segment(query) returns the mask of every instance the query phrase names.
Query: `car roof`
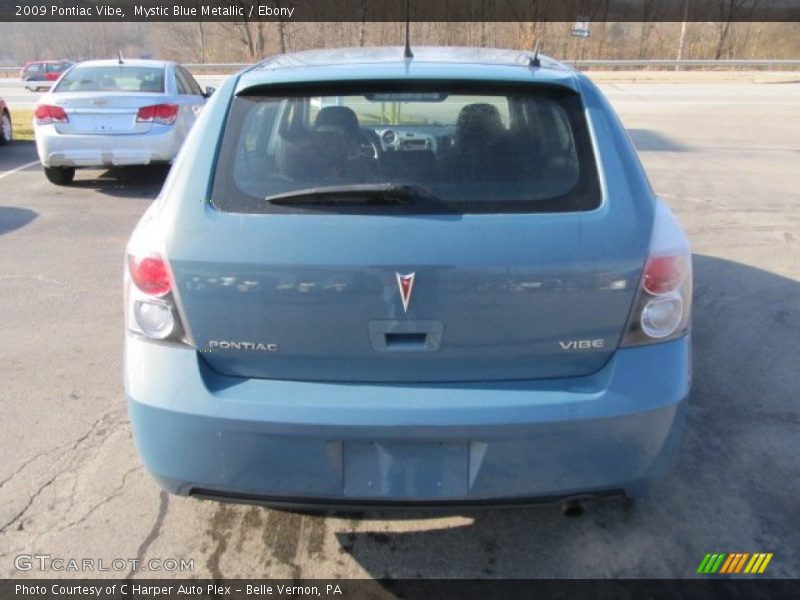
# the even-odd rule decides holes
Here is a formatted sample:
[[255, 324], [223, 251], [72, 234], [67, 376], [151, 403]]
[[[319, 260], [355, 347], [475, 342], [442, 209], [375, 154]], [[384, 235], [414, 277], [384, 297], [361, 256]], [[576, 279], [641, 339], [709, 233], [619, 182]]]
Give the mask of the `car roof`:
[[442, 79], [476, 81], [544, 82], [563, 85], [575, 89], [577, 71], [547, 56], [539, 55], [540, 63], [538, 67], [531, 66], [532, 52], [493, 48], [455, 47], [412, 47], [413, 59], [405, 59], [403, 46], [389, 47], [371, 47], [312, 50], [273, 56], [253, 66], [242, 75], [237, 91], [253, 86], [309, 82], [331, 82], [351, 80], [381, 80]]
[[[124, 59], [123, 57], [121, 66], [146, 67], [164, 68], [169, 65], [175, 64], [169, 61], [163, 61], [147, 59]], [[119, 66], [121, 65], [119, 59], [105, 59], [103, 60], [97, 60], [85, 61], [77, 64], [76, 66], [85, 67]]]

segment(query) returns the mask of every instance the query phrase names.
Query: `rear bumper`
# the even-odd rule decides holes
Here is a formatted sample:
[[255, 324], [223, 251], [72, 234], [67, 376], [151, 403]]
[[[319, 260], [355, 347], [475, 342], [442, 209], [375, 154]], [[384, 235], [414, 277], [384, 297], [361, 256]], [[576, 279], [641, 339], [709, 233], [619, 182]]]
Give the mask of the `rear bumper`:
[[159, 130], [141, 134], [119, 135], [106, 135], [58, 134], [52, 125], [36, 126], [36, 142], [39, 159], [44, 167], [90, 167], [142, 165], [171, 162], [180, 148], [182, 140], [176, 128], [163, 126]]
[[209, 368], [194, 350], [159, 345], [127, 337], [125, 359], [126, 393], [135, 441], [145, 465], [163, 487], [174, 493], [295, 505], [449, 505], [521, 502], [617, 491], [634, 492], [669, 465], [682, 430], [690, 379], [690, 341], [688, 337], [670, 343], [619, 350], [603, 369], [591, 376], [569, 379], [473, 384], [407, 385], [332, 384], [240, 379], [220, 375]]

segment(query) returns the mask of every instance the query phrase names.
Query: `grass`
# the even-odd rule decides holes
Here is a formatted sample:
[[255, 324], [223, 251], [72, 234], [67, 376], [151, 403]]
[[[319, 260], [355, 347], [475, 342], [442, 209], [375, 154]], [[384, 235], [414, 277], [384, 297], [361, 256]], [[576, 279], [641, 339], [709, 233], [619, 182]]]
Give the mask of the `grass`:
[[13, 132], [14, 140], [19, 141], [34, 141], [34, 133], [32, 123], [32, 109], [11, 109], [11, 117], [13, 128]]

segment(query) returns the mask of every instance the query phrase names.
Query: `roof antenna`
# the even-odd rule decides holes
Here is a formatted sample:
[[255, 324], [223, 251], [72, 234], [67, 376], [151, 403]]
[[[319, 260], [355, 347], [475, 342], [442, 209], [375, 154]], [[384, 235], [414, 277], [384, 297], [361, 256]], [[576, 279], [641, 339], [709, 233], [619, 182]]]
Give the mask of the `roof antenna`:
[[406, 21], [405, 40], [404, 59], [410, 59], [414, 58], [410, 45], [410, 0], [406, 0]]
[[123, 65], [124, 64], [121, 49], [118, 53], [118, 63], [119, 65]]
[[540, 40], [537, 40], [534, 50], [534, 55], [529, 58], [529, 67], [541, 67], [541, 62], [539, 58], [539, 53], [541, 44]]

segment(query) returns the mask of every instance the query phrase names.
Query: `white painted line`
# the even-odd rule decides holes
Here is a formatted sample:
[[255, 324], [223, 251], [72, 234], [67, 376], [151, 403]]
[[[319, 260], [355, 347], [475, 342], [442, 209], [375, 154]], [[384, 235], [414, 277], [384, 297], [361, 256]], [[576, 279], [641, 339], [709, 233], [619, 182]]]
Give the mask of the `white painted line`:
[[40, 165], [39, 161], [37, 160], [24, 165], [18, 167], [9, 171], [0, 173], [0, 179], [3, 179], [11, 175], [29, 168], [35, 165]]

